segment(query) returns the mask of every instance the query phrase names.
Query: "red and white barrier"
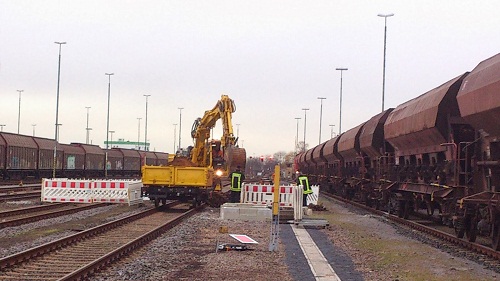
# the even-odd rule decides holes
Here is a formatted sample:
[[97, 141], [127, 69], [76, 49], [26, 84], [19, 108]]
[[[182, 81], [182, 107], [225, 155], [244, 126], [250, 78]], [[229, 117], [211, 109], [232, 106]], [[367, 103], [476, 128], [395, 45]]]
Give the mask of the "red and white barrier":
[[[242, 188], [241, 196], [240, 201], [243, 203], [250, 203], [258, 205], [264, 205], [271, 206], [273, 201], [274, 186], [272, 185], [249, 184], [245, 183]], [[280, 186], [279, 201], [280, 199], [280, 207], [293, 207], [293, 201], [292, 194], [294, 186], [290, 185], [291, 186]]]
[[125, 203], [131, 205], [137, 204], [142, 202], [141, 192], [142, 182], [135, 180], [90, 180], [68, 179], [43, 179], [42, 184], [42, 192], [41, 199], [45, 202], [64, 202], [87, 203], [97, 202], [100, 203], [104, 202], [109, 203]]
[[42, 182], [41, 200], [44, 202], [64, 202], [87, 203], [93, 203], [92, 190], [93, 183], [89, 180], [85, 180], [73, 181], [68, 179], [61, 178], [57, 179], [43, 179]]

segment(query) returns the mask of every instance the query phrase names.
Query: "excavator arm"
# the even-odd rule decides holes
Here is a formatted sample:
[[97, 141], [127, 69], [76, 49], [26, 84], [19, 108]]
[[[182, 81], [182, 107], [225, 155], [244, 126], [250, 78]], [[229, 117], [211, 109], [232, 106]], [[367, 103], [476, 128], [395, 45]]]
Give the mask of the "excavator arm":
[[236, 140], [233, 133], [232, 118], [232, 113], [235, 112], [236, 108], [233, 100], [226, 95], [222, 95], [221, 98], [214, 107], [210, 110], [205, 111], [204, 116], [196, 119], [192, 126], [191, 135], [194, 140], [194, 146], [191, 152], [191, 161], [198, 166], [212, 166], [210, 155], [212, 154], [211, 147], [208, 143], [210, 136], [211, 128], [212, 130], [219, 119], [222, 119], [223, 131], [223, 135], [221, 139], [221, 149], [236, 145]]

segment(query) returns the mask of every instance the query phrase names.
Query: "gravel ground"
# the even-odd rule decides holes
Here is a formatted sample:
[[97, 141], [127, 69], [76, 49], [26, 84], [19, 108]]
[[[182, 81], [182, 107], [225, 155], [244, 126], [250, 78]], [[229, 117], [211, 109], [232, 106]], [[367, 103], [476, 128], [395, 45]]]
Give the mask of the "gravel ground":
[[[270, 229], [270, 222], [254, 222], [230, 220], [221, 220], [219, 215], [220, 209], [208, 208], [188, 219], [187, 223], [181, 224], [132, 254], [91, 278], [91, 280], [273, 280], [287, 281], [300, 280], [290, 275], [292, 265], [286, 265], [284, 245], [280, 244], [277, 252], [268, 252]], [[363, 280], [498, 280], [500, 274], [486, 268], [482, 265], [466, 259], [446, 253], [441, 250], [414, 239], [416, 235], [409, 231], [404, 231], [386, 222], [383, 218], [354, 211], [342, 203], [337, 204], [322, 197], [320, 201], [329, 211], [313, 213], [313, 217], [327, 219], [330, 223], [330, 227], [320, 230], [335, 246], [352, 258], [355, 269], [361, 273]], [[249, 246], [251, 250], [245, 251], [223, 251], [216, 253], [216, 243], [238, 243], [226, 233], [218, 232], [222, 226], [228, 227], [228, 233], [246, 234], [260, 243]], [[42, 239], [50, 239], [51, 235]]]
[[148, 207], [130, 207], [122, 205], [110, 205], [83, 211], [63, 216], [52, 218], [31, 223], [13, 227], [8, 227], [0, 230], [0, 243], [3, 247], [0, 247], [0, 257], [4, 257], [56, 240], [75, 233], [77, 231], [88, 229], [97, 225], [140, 212]]
[[[287, 267], [297, 267], [297, 265], [286, 264], [284, 245], [280, 244], [278, 252], [268, 252], [270, 222], [250, 222], [230, 220], [223, 221], [219, 217], [219, 209], [208, 208], [203, 212], [192, 217], [185, 223], [166, 233], [160, 238], [92, 278], [92, 280], [265, 280], [300, 280], [300, 277], [291, 275], [292, 269]], [[363, 280], [498, 280], [499, 274], [477, 263], [445, 253], [440, 250], [408, 237], [382, 218], [354, 212], [341, 205], [322, 198], [322, 202], [328, 211], [315, 213], [313, 217], [321, 217], [330, 221], [330, 227], [320, 230], [336, 247], [352, 258], [355, 270], [360, 272]], [[216, 240], [220, 243], [235, 243], [227, 234], [218, 233], [221, 226], [228, 226], [229, 233], [246, 234], [258, 241], [258, 245], [251, 245], [252, 251], [215, 252]]]
[[[293, 280], [284, 264], [284, 256], [283, 245], [279, 245], [279, 252], [268, 252], [270, 229], [270, 222], [250, 222], [231, 220], [222, 221], [219, 217], [220, 209], [207, 208], [202, 213], [192, 216], [188, 221], [169, 231], [145, 247], [119, 262], [112, 267], [94, 276], [91, 280], [250, 280], [272, 280], [289, 281]], [[229, 233], [247, 235], [260, 243], [249, 246], [251, 250], [243, 251], [220, 251], [216, 254], [216, 244], [228, 243], [239, 244], [226, 233], [220, 233], [219, 228], [227, 225]]]

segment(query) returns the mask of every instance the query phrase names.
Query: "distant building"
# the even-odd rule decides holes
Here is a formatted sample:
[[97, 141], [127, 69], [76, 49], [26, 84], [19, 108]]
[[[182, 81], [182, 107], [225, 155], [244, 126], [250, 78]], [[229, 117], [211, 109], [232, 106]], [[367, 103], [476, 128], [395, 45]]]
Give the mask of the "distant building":
[[123, 139], [118, 139], [118, 141], [110, 141], [108, 142], [104, 141], [104, 143], [105, 147], [107, 142], [108, 146], [108, 147], [113, 148], [135, 149], [136, 150], [144, 150], [149, 151], [150, 145], [150, 143], [138, 142], [126, 141]]

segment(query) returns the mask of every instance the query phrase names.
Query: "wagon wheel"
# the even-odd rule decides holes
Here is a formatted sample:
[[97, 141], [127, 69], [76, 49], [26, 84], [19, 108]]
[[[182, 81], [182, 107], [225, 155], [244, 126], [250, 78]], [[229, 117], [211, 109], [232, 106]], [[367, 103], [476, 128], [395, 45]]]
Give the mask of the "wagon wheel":
[[162, 205], [166, 205], [166, 203], [167, 199], [165, 198], [163, 198], [161, 199]]
[[477, 233], [477, 215], [475, 214], [474, 216], [466, 218], [465, 221], [465, 231], [469, 242], [474, 242], [476, 241]]
[[456, 219], [454, 226], [455, 233], [458, 239], [459, 238], [463, 238], [465, 234], [465, 230], [464, 219], [463, 217], [460, 217]]
[[433, 202], [428, 201], [424, 202], [426, 203], [427, 215], [428, 216], [430, 217], [433, 216], [435, 209], [432, 203]]
[[500, 218], [497, 217], [494, 223], [493, 222], [492, 240], [492, 246], [493, 250], [498, 251], [500, 250]]
[[397, 210], [398, 216], [399, 218], [403, 218], [405, 213], [406, 202], [402, 200], [398, 200]]
[[404, 205], [404, 210], [403, 217], [404, 219], [408, 219], [413, 210], [411, 205], [412, 205], [410, 201], [403, 201], [405, 202]]
[[159, 198], [156, 198], [155, 197], [154, 202], [155, 207], [159, 207], [159, 202], [160, 204]]

